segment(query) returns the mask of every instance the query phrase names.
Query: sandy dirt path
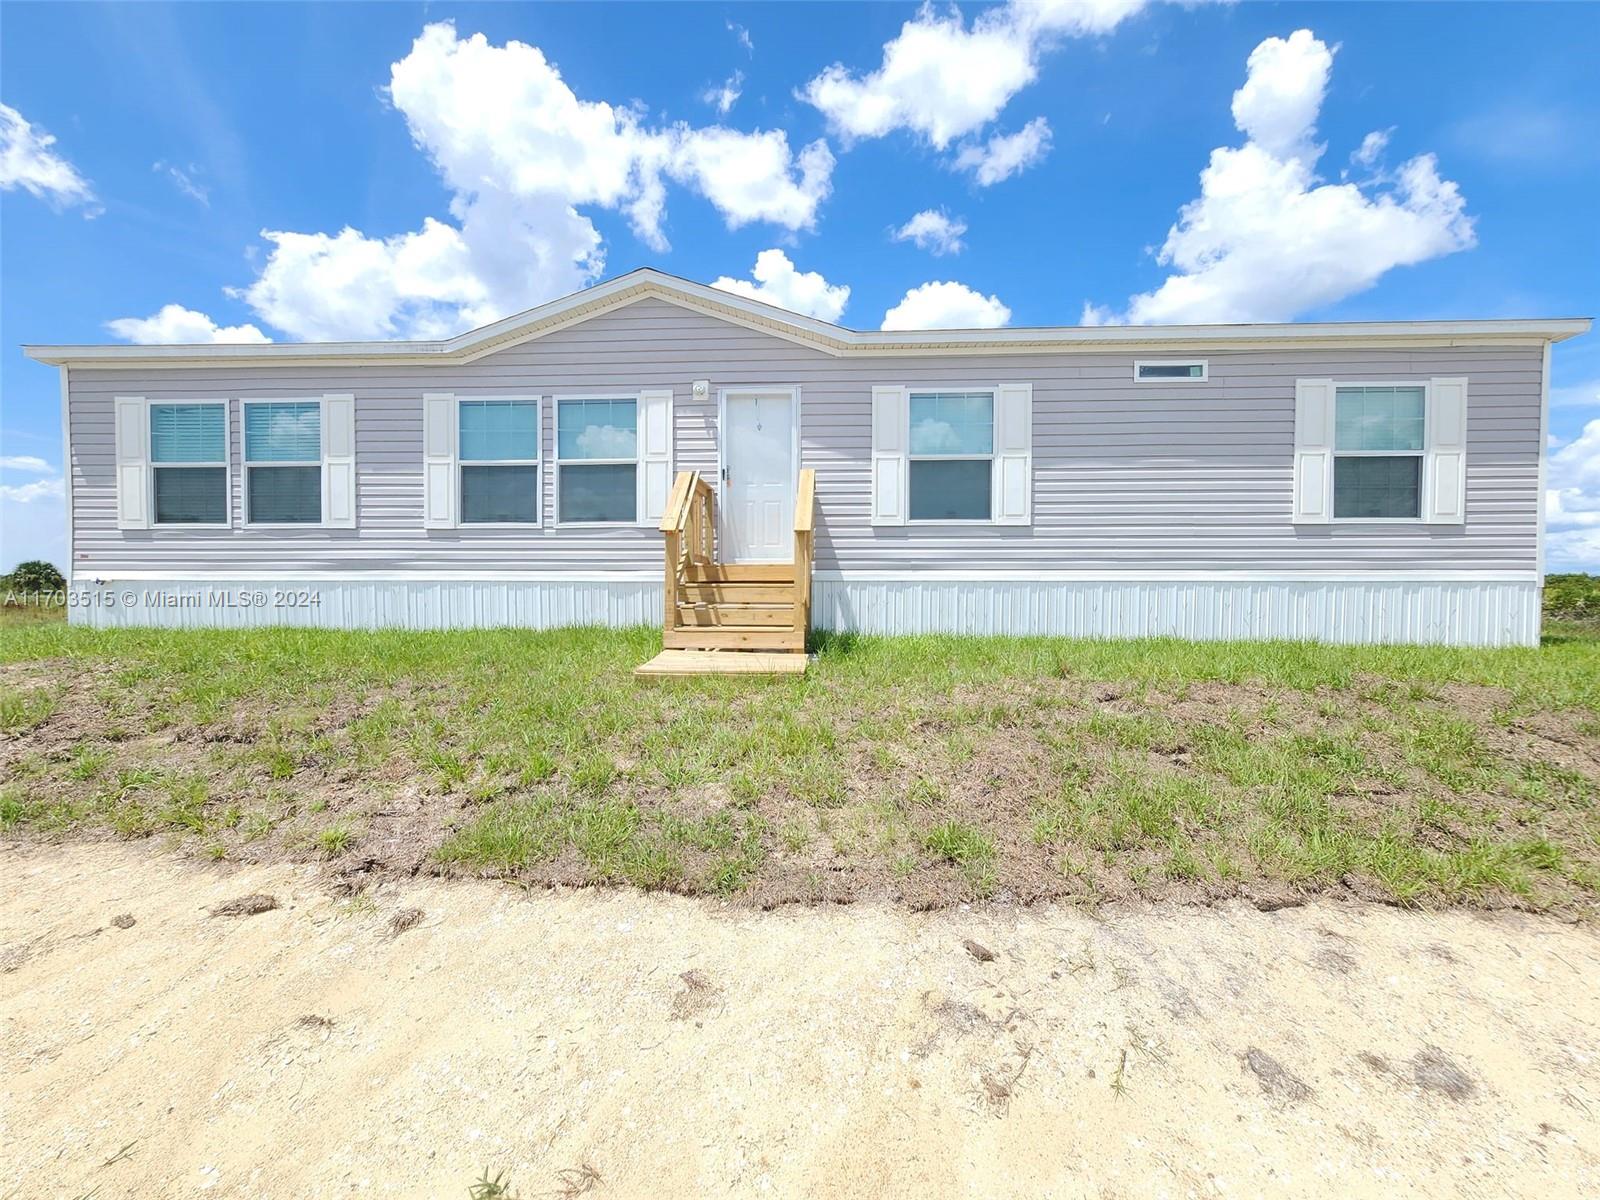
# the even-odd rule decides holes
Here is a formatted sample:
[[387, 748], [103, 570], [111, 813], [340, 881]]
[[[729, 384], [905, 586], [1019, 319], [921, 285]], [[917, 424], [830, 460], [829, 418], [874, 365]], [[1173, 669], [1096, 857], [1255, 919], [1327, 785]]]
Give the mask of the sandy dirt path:
[[[484, 1170], [507, 1172], [519, 1196], [838, 1196], [1569, 1196], [1600, 1195], [1600, 942], [1593, 930], [1517, 914], [1417, 914], [1344, 902], [1262, 913], [1246, 906], [1084, 914], [1056, 907], [915, 913], [873, 906], [759, 912], [626, 891], [522, 892], [503, 885], [420, 881], [353, 902], [330, 895], [310, 867], [209, 868], [140, 845], [0, 846], [0, 1196], [461, 1197]], [[208, 909], [246, 893], [272, 893], [281, 907], [249, 917], [210, 917]], [[413, 905], [424, 913], [415, 929], [391, 935], [393, 913]], [[962, 945], [969, 938], [997, 956], [982, 962]]]

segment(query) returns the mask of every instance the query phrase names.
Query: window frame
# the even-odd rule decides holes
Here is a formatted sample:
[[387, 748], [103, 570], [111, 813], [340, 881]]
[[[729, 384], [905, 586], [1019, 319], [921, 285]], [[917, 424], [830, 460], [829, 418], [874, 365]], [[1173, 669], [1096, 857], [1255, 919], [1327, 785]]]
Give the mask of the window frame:
[[[1334, 435], [1329, 444], [1329, 523], [1337, 525], [1392, 525], [1427, 524], [1427, 501], [1430, 472], [1429, 456], [1431, 389], [1431, 380], [1373, 381], [1333, 379], [1333, 421]], [[1342, 451], [1337, 448], [1338, 403], [1340, 389], [1391, 388], [1422, 389], [1422, 426], [1421, 447], [1414, 451]], [[1337, 463], [1340, 458], [1355, 458], [1359, 457], [1385, 458], [1412, 457], [1419, 459], [1417, 516], [1408, 517], [1337, 517]]]
[[[1142, 384], [1196, 384], [1209, 382], [1209, 361], [1204, 359], [1191, 359], [1179, 359], [1135, 360], [1133, 364], [1133, 381]], [[1201, 372], [1198, 377], [1143, 377], [1140, 372], [1144, 367], [1171, 367], [1182, 366], [1191, 367], [1196, 365], [1200, 366]]]
[[[983, 527], [1000, 525], [995, 518], [995, 465], [999, 458], [995, 428], [998, 417], [1000, 384], [951, 384], [911, 385], [904, 385], [906, 424], [906, 455], [905, 510], [907, 526], [928, 527], [944, 526]], [[991, 451], [986, 455], [935, 455], [917, 454], [912, 450], [911, 435], [913, 424], [911, 416], [912, 396], [917, 395], [972, 393], [988, 393], [991, 405]], [[987, 461], [990, 465], [990, 512], [987, 518], [951, 518], [913, 519], [911, 515], [912, 465], [920, 461]]]
[[[175, 398], [145, 397], [145, 454], [148, 465], [147, 500], [150, 529], [233, 529], [233, 493], [231, 417], [231, 404], [227, 398]], [[153, 411], [154, 407], [212, 405], [221, 407], [224, 415], [223, 432], [223, 459], [219, 461], [176, 463], [158, 463], [155, 458], [153, 441], [154, 435]], [[225, 473], [225, 502], [223, 520], [216, 522], [162, 522], [157, 519], [156, 498], [156, 474], [158, 470], [203, 468], [212, 469], [223, 468]]]
[[[639, 420], [642, 398], [642, 391], [619, 390], [589, 393], [564, 393], [552, 395], [552, 516], [551, 527], [576, 529], [589, 528], [606, 529], [623, 528], [643, 524], [639, 494], [639, 472], [643, 464]], [[635, 408], [635, 454], [630, 460], [621, 458], [568, 460], [569, 464], [577, 467], [632, 465], [635, 471], [635, 506], [632, 518], [606, 521], [562, 521], [560, 499], [563, 464], [560, 437], [560, 410], [562, 402], [580, 402], [584, 401], [631, 401]]]
[[[242, 473], [241, 477], [244, 524], [247, 528], [296, 530], [328, 528], [327, 515], [327, 459], [326, 404], [324, 396], [290, 396], [242, 398], [240, 404], [239, 448]], [[247, 411], [253, 405], [309, 404], [317, 403], [319, 416], [319, 458], [314, 462], [307, 460], [272, 460], [253, 465], [267, 467], [298, 467], [317, 466], [319, 473], [319, 520], [315, 522], [273, 522], [253, 520], [250, 510], [249, 473], [253, 466], [248, 458], [247, 425]]]
[[[544, 501], [547, 469], [543, 460], [543, 418], [544, 396], [536, 394], [514, 394], [462, 395], [458, 393], [453, 395], [454, 404], [452, 438], [452, 449], [455, 526], [459, 529], [543, 529]], [[461, 405], [482, 402], [507, 402], [532, 403], [535, 409], [536, 431], [536, 457], [532, 459], [465, 460], [461, 454]], [[469, 521], [465, 519], [463, 491], [463, 469], [467, 467], [492, 466], [530, 466], [536, 467], [535, 519], [531, 521]]]

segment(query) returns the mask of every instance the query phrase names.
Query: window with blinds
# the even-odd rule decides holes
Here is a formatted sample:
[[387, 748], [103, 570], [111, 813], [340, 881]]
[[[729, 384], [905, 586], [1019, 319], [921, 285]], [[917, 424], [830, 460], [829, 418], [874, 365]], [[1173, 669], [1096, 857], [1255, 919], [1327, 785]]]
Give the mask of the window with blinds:
[[989, 521], [991, 516], [994, 451], [994, 393], [990, 391], [963, 392], [913, 392], [909, 394], [909, 519], [913, 521]]
[[316, 524], [322, 522], [322, 403], [315, 401], [244, 401], [244, 454], [246, 474], [246, 522], [253, 524]]
[[218, 403], [167, 404], [151, 404], [149, 414], [154, 523], [160, 525], [227, 525], [229, 518], [227, 430], [226, 404]]
[[565, 523], [633, 523], [639, 519], [637, 425], [637, 403], [636, 399], [561, 399], [557, 406], [557, 467], [558, 519]]
[[539, 519], [539, 401], [532, 399], [460, 400], [458, 408], [458, 445], [460, 492], [460, 521], [464, 524], [537, 524]]

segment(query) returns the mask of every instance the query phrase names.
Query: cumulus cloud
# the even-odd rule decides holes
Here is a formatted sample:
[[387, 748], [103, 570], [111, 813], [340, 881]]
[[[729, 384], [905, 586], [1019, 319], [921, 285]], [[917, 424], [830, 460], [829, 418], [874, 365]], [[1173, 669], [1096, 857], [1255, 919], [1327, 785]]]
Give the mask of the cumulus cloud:
[[31, 124], [16, 108], [0, 103], [0, 190], [9, 191], [21, 189], [59, 209], [74, 206], [84, 207], [88, 216], [98, 215], [99, 210], [92, 187], [73, 165], [54, 150], [57, 138]]
[[902, 330], [992, 328], [1003, 326], [1009, 322], [1012, 311], [995, 295], [985, 296], [958, 281], [927, 282], [909, 290], [898, 304], [886, 312], [881, 326], [882, 330]]
[[579, 97], [538, 47], [514, 40], [496, 46], [480, 33], [463, 38], [449, 21], [426, 25], [406, 55], [392, 64], [387, 96], [451, 192], [449, 219], [427, 218], [419, 229], [379, 235], [347, 226], [336, 233], [263, 229], [269, 253], [257, 279], [228, 293], [244, 300], [261, 319], [295, 339], [442, 338], [594, 283], [605, 267], [604, 242], [584, 206], [619, 212], [642, 243], [665, 251], [668, 182], [697, 191], [718, 210], [729, 229], [763, 221], [793, 232], [811, 228], [830, 190], [834, 159], [825, 139], [794, 149], [783, 130], [740, 131], [720, 125], [652, 124], [638, 108]]
[[926, 3], [884, 47], [879, 67], [862, 74], [836, 62], [808, 82], [798, 95], [821, 111], [838, 134], [851, 139], [875, 138], [906, 129], [941, 151], [957, 139], [976, 133], [996, 118], [1014, 96], [1037, 78], [1040, 56], [1061, 38], [1107, 33], [1144, 6], [1145, 0], [1017, 0], [985, 11], [968, 25], [958, 9], [940, 10]]
[[220, 326], [207, 315], [176, 304], [167, 304], [148, 318], [120, 318], [107, 322], [106, 327], [113, 335], [129, 342], [146, 345], [231, 343], [260, 344], [272, 341], [254, 324]]
[[761, 251], [752, 270], [753, 281], [723, 276], [712, 282], [712, 287], [768, 303], [792, 311], [830, 322], [837, 322], [845, 308], [850, 292], [848, 285], [832, 285], [818, 272], [799, 272], [783, 250], [774, 248]]
[[1551, 454], [1548, 461], [1548, 489], [1546, 494], [1547, 558], [1552, 568], [1600, 571], [1600, 419], [1588, 421], [1578, 436]]
[[1041, 161], [1049, 152], [1052, 136], [1050, 126], [1043, 116], [1030, 121], [1018, 132], [1008, 135], [995, 134], [986, 141], [966, 145], [956, 156], [953, 164], [956, 169], [970, 171], [979, 186], [991, 186]]
[[[1215, 149], [1200, 177], [1200, 196], [1184, 206], [1156, 256], [1159, 263], [1175, 270], [1155, 291], [1134, 296], [1124, 312], [1086, 305], [1085, 324], [1126, 321], [1131, 323], [1281, 321], [1369, 288], [1390, 270], [1470, 248], [1475, 244], [1474, 224], [1457, 184], [1441, 177], [1433, 154], [1421, 154], [1365, 184], [1321, 182], [1314, 169], [1325, 148], [1317, 144], [1315, 124], [1327, 86], [1334, 52], [1306, 29], [1286, 39], [1268, 38], [1249, 57], [1246, 83], [1234, 94], [1233, 113], [1246, 144]], [[1382, 147], [1365, 143], [1375, 162]]]
[[924, 210], [915, 214], [903, 225], [894, 231], [893, 236], [895, 241], [911, 241], [918, 247], [939, 256], [959, 253], [965, 247], [962, 238], [968, 229], [965, 221], [958, 217], [954, 219], [941, 210]]

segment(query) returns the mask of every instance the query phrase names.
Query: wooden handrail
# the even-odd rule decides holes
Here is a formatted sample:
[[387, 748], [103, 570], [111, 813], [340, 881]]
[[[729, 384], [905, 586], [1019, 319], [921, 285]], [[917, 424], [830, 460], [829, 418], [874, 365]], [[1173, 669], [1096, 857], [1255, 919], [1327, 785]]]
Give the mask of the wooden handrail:
[[815, 470], [808, 468], [800, 470], [797, 488], [794, 521], [794, 542], [793, 626], [803, 638], [809, 627], [812, 564], [814, 543]]
[[715, 531], [713, 490], [696, 472], [686, 471], [676, 474], [659, 526], [664, 535], [664, 631], [669, 633], [678, 627], [678, 594], [690, 564], [710, 564], [713, 560]]

